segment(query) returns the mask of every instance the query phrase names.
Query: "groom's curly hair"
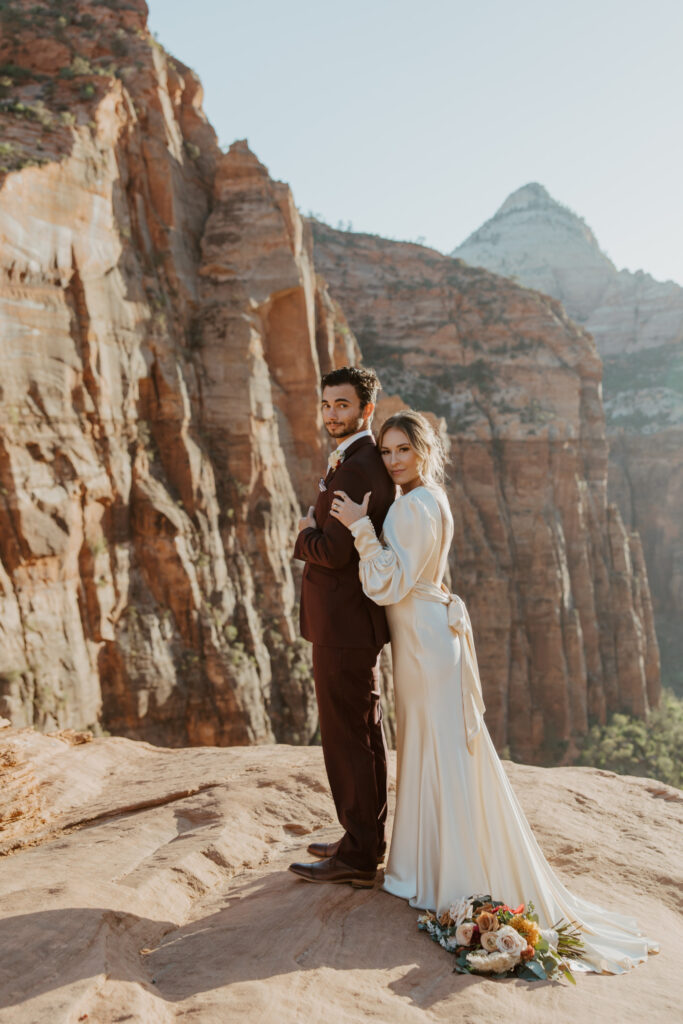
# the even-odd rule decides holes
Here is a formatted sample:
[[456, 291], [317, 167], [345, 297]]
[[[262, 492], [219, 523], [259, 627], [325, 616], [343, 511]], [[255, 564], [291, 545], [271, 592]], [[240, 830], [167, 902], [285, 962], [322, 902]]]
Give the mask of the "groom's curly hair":
[[321, 393], [327, 386], [336, 386], [344, 384], [352, 384], [360, 400], [362, 409], [369, 403], [375, 403], [381, 387], [380, 382], [374, 369], [351, 366], [345, 366], [333, 370], [322, 376], [321, 381]]

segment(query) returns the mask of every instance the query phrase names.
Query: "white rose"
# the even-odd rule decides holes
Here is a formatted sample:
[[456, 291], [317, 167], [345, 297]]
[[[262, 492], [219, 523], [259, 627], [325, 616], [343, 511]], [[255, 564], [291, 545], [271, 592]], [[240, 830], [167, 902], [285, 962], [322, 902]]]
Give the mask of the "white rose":
[[491, 970], [495, 973], [504, 973], [514, 968], [519, 961], [519, 956], [512, 954], [500, 952], [496, 952], [489, 955], [489, 965]]
[[449, 914], [454, 924], [457, 926], [463, 923], [467, 918], [471, 918], [473, 913], [473, 906], [472, 902], [465, 898], [461, 898], [452, 905], [449, 910]]
[[457, 945], [468, 946], [471, 944], [475, 926], [473, 922], [467, 922], [460, 925], [456, 928], [455, 939]]
[[[503, 953], [512, 954], [516, 956], [520, 955], [527, 945], [526, 939], [512, 927], [508, 925], [501, 928], [495, 933], [497, 950]], [[488, 935], [493, 933], [484, 933]]]
[[485, 972], [488, 966], [489, 954], [481, 950], [477, 950], [466, 955], [466, 959], [469, 965], [476, 971]]
[[483, 948], [489, 953], [493, 952], [499, 949], [497, 939], [499, 932], [489, 931], [481, 933], [480, 938], [480, 942]]
[[467, 955], [466, 960], [476, 973], [504, 973], [512, 969], [518, 963], [518, 958], [510, 954], [499, 952], [488, 954], [478, 950]]
[[549, 929], [541, 929], [540, 932], [541, 937], [547, 941], [550, 947], [557, 949], [559, 938], [558, 932], [551, 928]]

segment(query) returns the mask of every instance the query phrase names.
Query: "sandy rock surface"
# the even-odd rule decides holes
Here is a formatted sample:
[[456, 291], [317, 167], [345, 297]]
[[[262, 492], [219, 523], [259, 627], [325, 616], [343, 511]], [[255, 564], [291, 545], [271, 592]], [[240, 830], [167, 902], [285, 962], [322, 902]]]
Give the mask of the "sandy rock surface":
[[44, 734], [5, 729], [0, 740], [0, 915], [0, 1021], [4, 1024], [190, 1020], [210, 1024], [244, 1020], [353, 1022], [478, 1021], [522, 1016], [529, 1024], [589, 1019], [602, 1022], [672, 1021], [679, 1011], [675, 978], [682, 947], [680, 838], [683, 804], [680, 792], [648, 780], [621, 777], [589, 768], [544, 769], [507, 763], [507, 770], [542, 845], [561, 878], [583, 897], [634, 913], [663, 950], [628, 976], [580, 976], [576, 988], [563, 984], [489, 980], [453, 975], [450, 956], [416, 930], [416, 911], [380, 890], [356, 891], [347, 886], [313, 886], [295, 878], [286, 869], [312, 839], [332, 839], [338, 834], [319, 748], [281, 746], [165, 749], [121, 738], [88, 739], [87, 733]]

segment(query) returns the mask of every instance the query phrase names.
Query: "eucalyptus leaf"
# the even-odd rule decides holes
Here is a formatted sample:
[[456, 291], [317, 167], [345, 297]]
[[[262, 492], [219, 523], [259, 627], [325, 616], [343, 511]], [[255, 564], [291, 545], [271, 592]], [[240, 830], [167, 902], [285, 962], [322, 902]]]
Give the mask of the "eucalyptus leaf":
[[540, 976], [534, 973], [529, 967], [527, 963], [522, 966], [517, 968], [517, 976], [530, 982], [542, 980]]
[[453, 972], [465, 974], [469, 974], [473, 971], [467, 966], [462, 966], [457, 960], [453, 968]]
[[527, 961], [526, 965], [540, 980], [546, 980], [547, 976], [545, 968], [539, 961], [534, 959]]

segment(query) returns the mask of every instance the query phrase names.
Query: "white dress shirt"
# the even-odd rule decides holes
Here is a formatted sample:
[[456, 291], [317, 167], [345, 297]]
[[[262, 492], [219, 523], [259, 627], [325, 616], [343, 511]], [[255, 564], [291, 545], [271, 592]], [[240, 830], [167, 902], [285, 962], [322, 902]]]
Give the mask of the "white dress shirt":
[[373, 437], [372, 430], [368, 428], [355, 433], [344, 439], [330, 455], [328, 458], [328, 466], [332, 466], [337, 458], [352, 444], [359, 439], [366, 436]]

